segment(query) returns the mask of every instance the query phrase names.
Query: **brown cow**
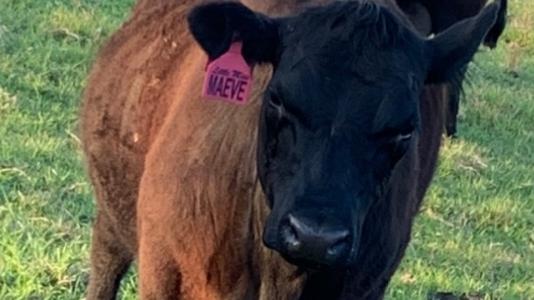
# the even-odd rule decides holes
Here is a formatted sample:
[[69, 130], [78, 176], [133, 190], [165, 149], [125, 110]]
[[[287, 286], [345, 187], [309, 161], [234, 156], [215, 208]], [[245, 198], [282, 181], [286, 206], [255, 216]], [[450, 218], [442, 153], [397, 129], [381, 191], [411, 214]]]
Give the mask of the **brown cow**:
[[[197, 1], [169, 1], [137, 11], [103, 48], [90, 76], [82, 114], [83, 143], [97, 200], [97, 218], [93, 228], [89, 299], [114, 299], [121, 278], [135, 256], [139, 261], [141, 299], [381, 299], [409, 241], [412, 221], [430, 182], [437, 158], [443, 121], [440, 117], [444, 99], [443, 86], [422, 86], [446, 82], [467, 64], [496, 18], [498, 4], [489, 6], [478, 16], [465, 21], [429, 41], [418, 35], [393, 2], [270, 1], [244, 0], [249, 7], [273, 15], [293, 15], [276, 19], [254, 12], [239, 3], [226, 2], [200, 6], [189, 15], [190, 34], [184, 20]], [[244, 106], [201, 100], [200, 93], [206, 58], [199, 45], [212, 60], [227, 50], [233, 40], [242, 41], [245, 60], [256, 65], [254, 89], [250, 103]], [[303, 9], [311, 4], [325, 6]]]

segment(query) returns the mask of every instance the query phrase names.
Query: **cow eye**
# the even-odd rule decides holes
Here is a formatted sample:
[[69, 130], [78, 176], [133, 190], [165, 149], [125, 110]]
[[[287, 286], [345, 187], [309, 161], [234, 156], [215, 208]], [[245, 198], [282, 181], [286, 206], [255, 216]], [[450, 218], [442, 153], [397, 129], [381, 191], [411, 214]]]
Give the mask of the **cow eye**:
[[401, 152], [402, 153], [408, 148], [413, 135], [413, 132], [406, 132], [408, 133], [404, 133], [398, 134], [395, 140], [394, 144], [395, 144], [394, 148], [395, 148], [397, 152]]
[[281, 109], [282, 105], [282, 102], [279, 96], [275, 93], [270, 93], [269, 102], [270, 105], [278, 109]]
[[389, 149], [390, 153], [391, 154], [394, 161], [398, 161], [406, 152], [410, 146], [410, 142], [412, 138], [413, 134], [412, 132], [408, 132], [406, 133], [401, 133], [396, 135], [391, 141]]
[[388, 131], [375, 134], [372, 135], [372, 138], [384, 144], [396, 144], [409, 141], [412, 138], [413, 134], [413, 130], [405, 131], [398, 133], [400, 132], [393, 132], [388, 130]]
[[284, 110], [283, 104], [280, 98], [276, 93], [272, 92], [270, 92], [268, 98], [267, 113], [268, 117], [272, 120], [279, 120], [282, 118]]
[[411, 140], [412, 136], [412, 135], [411, 131], [410, 133], [405, 133], [399, 134], [396, 138], [396, 142], [406, 142], [410, 140]]

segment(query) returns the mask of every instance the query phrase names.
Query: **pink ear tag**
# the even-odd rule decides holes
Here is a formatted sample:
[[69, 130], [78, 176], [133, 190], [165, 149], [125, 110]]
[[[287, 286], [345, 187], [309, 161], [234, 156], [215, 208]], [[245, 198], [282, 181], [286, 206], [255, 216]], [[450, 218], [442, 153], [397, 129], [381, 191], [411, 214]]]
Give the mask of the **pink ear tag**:
[[211, 100], [222, 101], [238, 104], [245, 104], [249, 101], [252, 83], [252, 68], [245, 60], [242, 55], [242, 42], [233, 42], [228, 51], [218, 58], [208, 63], [203, 86], [202, 96], [207, 99]]

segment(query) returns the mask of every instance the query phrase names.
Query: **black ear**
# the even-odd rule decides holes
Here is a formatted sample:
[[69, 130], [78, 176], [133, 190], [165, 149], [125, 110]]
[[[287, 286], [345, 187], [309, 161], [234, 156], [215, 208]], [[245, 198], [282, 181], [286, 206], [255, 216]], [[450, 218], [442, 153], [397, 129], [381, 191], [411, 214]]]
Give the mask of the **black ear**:
[[489, 30], [495, 24], [501, 1], [497, 0], [484, 8], [477, 16], [461, 21], [433, 38], [427, 40], [431, 54], [430, 59], [430, 66], [427, 78], [427, 83], [441, 83], [453, 80], [466, 66], [472, 59]]
[[279, 41], [277, 21], [266, 16], [254, 12], [242, 4], [235, 2], [221, 2], [202, 5], [195, 8], [191, 11], [188, 17], [189, 28], [193, 36], [210, 58], [214, 59], [225, 53], [229, 48], [232, 42], [237, 41], [243, 41], [243, 48], [242, 52], [248, 63], [255, 63], [274, 62], [276, 57]]

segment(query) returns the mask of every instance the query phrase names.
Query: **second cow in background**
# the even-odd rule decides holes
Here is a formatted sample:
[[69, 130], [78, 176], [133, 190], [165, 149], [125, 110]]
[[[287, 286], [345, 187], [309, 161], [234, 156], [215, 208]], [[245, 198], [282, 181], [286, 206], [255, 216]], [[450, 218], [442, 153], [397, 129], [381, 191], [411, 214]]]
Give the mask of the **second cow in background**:
[[[488, 0], [453, 0], [449, 1], [435, 0], [397, 0], [398, 5], [411, 17], [413, 22], [421, 33], [427, 35], [440, 33], [454, 24], [462, 20], [476, 15], [486, 4]], [[464, 81], [467, 69], [464, 69], [456, 80], [450, 83], [449, 92], [449, 101], [445, 112], [446, 120], [446, 131], [448, 136], [455, 136], [457, 132], [457, 118], [459, 110], [459, 104], [463, 81]], [[498, 41], [505, 28], [507, 13], [507, 0], [502, 1], [497, 21], [484, 39], [484, 45], [492, 49], [496, 47]]]

